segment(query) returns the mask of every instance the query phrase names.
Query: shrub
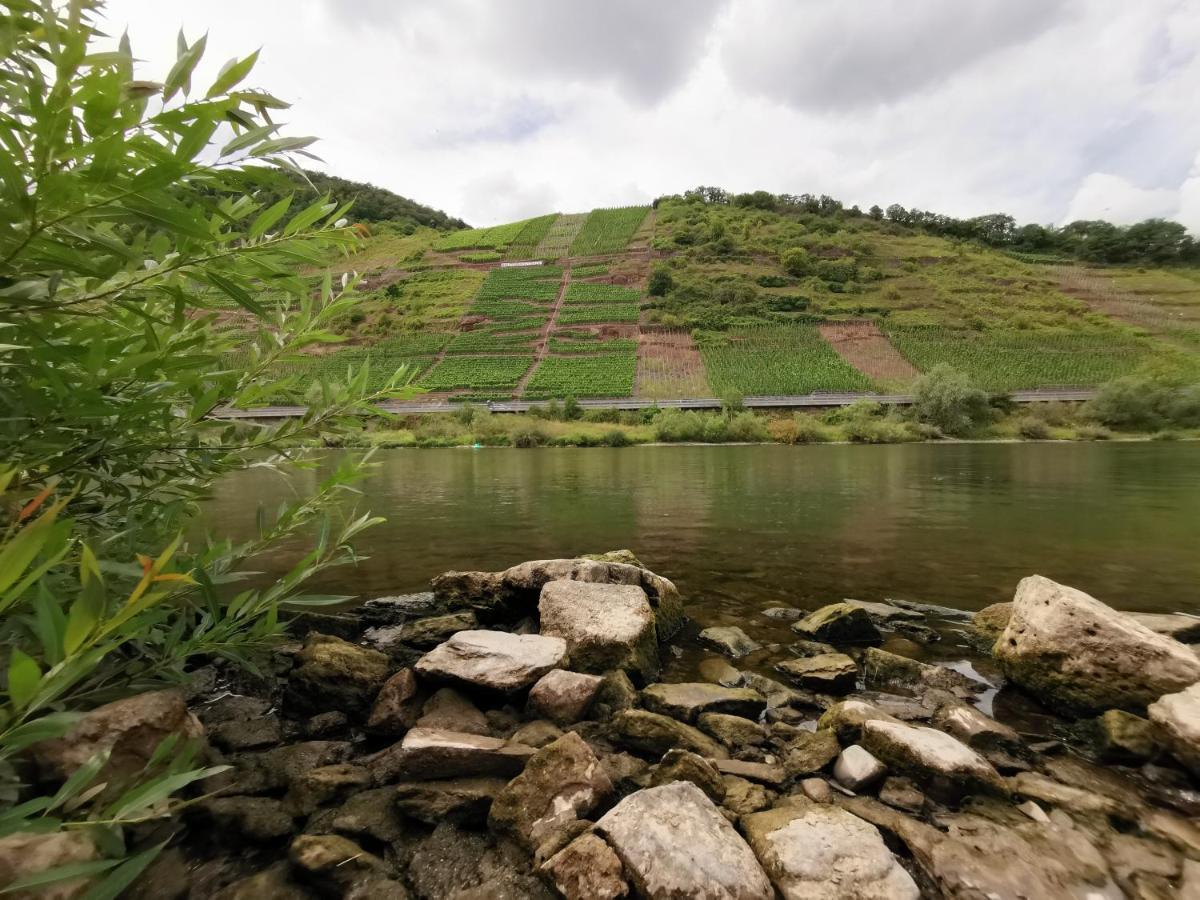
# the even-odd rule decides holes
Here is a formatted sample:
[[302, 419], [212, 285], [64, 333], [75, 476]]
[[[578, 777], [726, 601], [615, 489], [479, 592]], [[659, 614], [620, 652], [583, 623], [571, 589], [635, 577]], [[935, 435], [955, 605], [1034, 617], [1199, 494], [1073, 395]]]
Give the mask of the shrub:
[[562, 417], [564, 421], [574, 421], [582, 418], [582, 410], [578, 402], [574, 396], [567, 396], [564, 401], [562, 408]]
[[823, 280], [829, 283], [845, 285], [854, 280], [857, 274], [857, 262], [852, 258], [845, 257], [841, 258], [824, 260], [819, 262], [816, 268], [816, 274]]
[[794, 277], [801, 277], [811, 274], [813, 270], [812, 259], [807, 250], [801, 247], [795, 247], [784, 251], [781, 255], [780, 262], [786, 272]]
[[790, 418], [771, 420], [767, 426], [771, 439], [779, 443], [788, 444], [816, 443], [828, 441], [830, 437], [816, 417], [800, 413]]
[[1093, 424], [1085, 424], [1078, 426], [1075, 430], [1076, 439], [1088, 441], [1105, 440], [1109, 440], [1112, 436], [1110, 431], [1102, 426]]
[[1028, 440], [1045, 440], [1051, 437], [1050, 428], [1046, 421], [1036, 417], [1027, 415], [1018, 420], [1016, 429], [1019, 436]]
[[660, 412], [653, 421], [654, 435], [656, 440], [664, 442], [699, 442], [705, 440], [704, 419], [697, 413], [673, 409], [667, 409]]
[[944, 364], [940, 364], [916, 379], [913, 385], [914, 402], [911, 410], [917, 420], [935, 426], [947, 435], [962, 435], [988, 420], [990, 416], [988, 397], [983, 391], [973, 386], [966, 375]]
[[546, 443], [547, 434], [539, 427], [534, 425], [525, 425], [513, 431], [510, 438], [513, 446], [520, 448], [533, 448], [541, 446]]
[[633, 443], [628, 434], [623, 429], [611, 429], [604, 434], [601, 440], [605, 446], [614, 447], [626, 447]]
[[670, 272], [665, 266], [659, 266], [654, 269], [649, 278], [647, 284], [647, 293], [651, 296], [655, 296], [659, 297], [664, 296], [670, 291], [673, 286], [673, 280]]
[[761, 417], [749, 411], [742, 411], [729, 418], [725, 426], [723, 440], [737, 442], [763, 442], [771, 440], [766, 421]]
[[1194, 427], [1200, 427], [1200, 384], [1193, 384], [1176, 390], [1169, 399], [1167, 403], [1166, 416], [1168, 420], [1178, 426], [1187, 428]]
[[1164, 411], [1168, 403], [1168, 391], [1163, 385], [1151, 379], [1137, 376], [1128, 376], [1111, 381], [1102, 386], [1096, 397], [1086, 405], [1085, 410], [1088, 416], [1101, 424], [1121, 430], [1155, 430], [1167, 423]]

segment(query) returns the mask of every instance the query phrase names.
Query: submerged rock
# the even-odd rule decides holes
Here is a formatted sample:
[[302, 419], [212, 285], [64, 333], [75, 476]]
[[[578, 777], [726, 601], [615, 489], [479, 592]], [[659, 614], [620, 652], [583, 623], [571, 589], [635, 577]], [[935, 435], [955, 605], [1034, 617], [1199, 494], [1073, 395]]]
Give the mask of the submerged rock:
[[640, 896], [653, 900], [774, 900], [774, 889], [751, 849], [699, 788], [689, 782], [677, 782], [643, 790], [626, 798], [597, 822], [596, 829], [616, 851]]
[[813, 803], [793, 802], [786, 806], [744, 817], [741, 824], [748, 842], [782, 897], [792, 900], [840, 897], [886, 900], [918, 900], [920, 893], [916, 884], [887, 848], [878, 830], [867, 822], [838, 807]]
[[502, 693], [510, 693], [527, 688], [548, 672], [561, 664], [566, 655], [567, 643], [559, 637], [536, 635], [520, 635], [496, 631], [477, 630], [459, 632], [420, 659], [414, 668], [419, 676], [435, 681], [455, 683]]
[[892, 769], [910, 775], [930, 796], [948, 803], [955, 803], [969, 793], [1007, 794], [1005, 783], [993, 767], [980, 755], [949, 735], [931, 728], [875, 720], [866, 722], [862, 728], [862, 743], [864, 748]]
[[655, 618], [646, 595], [640, 586], [620, 584], [597, 584], [568, 580], [550, 581], [543, 587], [538, 605], [542, 634], [564, 639], [569, 651], [572, 669], [599, 675], [614, 669], [630, 671], [643, 681], [653, 678], [658, 673], [659, 665]]
[[536, 849], [549, 834], [569, 820], [586, 816], [611, 796], [613, 787], [606, 773], [590, 747], [577, 734], [568, 733], [530, 756], [523, 772], [495, 797], [489, 816], [489, 823], [493, 829], [511, 834], [531, 851]]
[[1173, 755], [1193, 771], [1200, 778], [1200, 682], [1182, 691], [1161, 697], [1150, 705], [1148, 712], [1150, 720], [1162, 730], [1166, 743]]
[[836, 603], [821, 608], [790, 626], [794, 632], [810, 639], [837, 645], [846, 644], [879, 644], [883, 637], [865, 609], [848, 603]]
[[736, 626], [720, 626], [707, 628], [700, 632], [698, 638], [700, 643], [713, 648], [734, 658], [738, 658], [760, 650], [762, 645], [752, 639], [740, 628]]
[[1046, 701], [1082, 711], [1102, 711], [1108, 708], [1143, 709], [1163, 694], [1181, 690], [1200, 680], [1200, 657], [1179, 642], [1152, 632], [1135, 620], [1074, 589], [1035, 575], [1021, 580], [1015, 596], [1012, 616], [993, 651], [1010, 679]]
[[742, 684], [742, 674], [725, 660], [717, 657], [710, 657], [701, 661], [698, 667], [699, 674], [706, 681], [728, 687], [736, 687]]
[[711, 712], [723, 713], [756, 719], [766, 710], [766, 700], [761, 694], [751, 688], [728, 688], [701, 682], [682, 683], [658, 683], [650, 685], [641, 692], [642, 704], [652, 712], [668, 715], [685, 722], [695, 722], [701, 714]]

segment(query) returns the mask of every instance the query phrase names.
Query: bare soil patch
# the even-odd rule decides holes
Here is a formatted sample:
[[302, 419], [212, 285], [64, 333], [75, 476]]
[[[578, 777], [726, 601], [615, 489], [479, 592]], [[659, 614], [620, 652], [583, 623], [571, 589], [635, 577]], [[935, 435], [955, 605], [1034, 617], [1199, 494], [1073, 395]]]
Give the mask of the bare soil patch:
[[850, 322], [826, 323], [819, 326], [819, 332], [841, 357], [874, 381], [886, 383], [907, 383], [920, 374], [892, 345], [873, 322], [863, 321]]
[[635, 386], [635, 397], [650, 399], [675, 399], [708, 397], [712, 395], [702, 357], [687, 330], [643, 329], [639, 337], [637, 376]]

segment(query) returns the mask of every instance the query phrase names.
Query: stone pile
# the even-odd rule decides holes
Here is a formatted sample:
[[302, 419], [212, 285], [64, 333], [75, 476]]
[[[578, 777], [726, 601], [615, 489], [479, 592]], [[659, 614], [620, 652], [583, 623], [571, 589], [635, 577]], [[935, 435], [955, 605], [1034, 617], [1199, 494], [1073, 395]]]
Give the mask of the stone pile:
[[[846, 600], [811, 612], [776, 606], [764, 613], [774, 632], [724, 625], [702, 630], [695, 641], [715, 654], [698, 667], [700, 682], [660, 682], [664, 646], [684, 625], [684, 607], [676, 587], [625, 552], [600, 557], [529, 562], [498, 573], [464, 572], [438, 576], [429, 595], [374, 601], [338, 622], [312, 619], [298, 644], [279, 655], [279, 672], [236, 693], [197, 692], [189, 707], [178, 693], [148, 695], [94, 712], [66, 740], [34, 749], [42, 777], [62, 779], [103, 744], [120, 760], [145, 758], [135, 735], [207, 734], [214, 760], [231, 766], [186, 813], [189, 827], [130, 890], [138, 898], [249, 900], [304, 898], [678, 898], [752, 900], [782, 898], [1173, 897], [1200, 893], [1200, 657], [1173, 635], [1200, 637], [1177, 621], [1143, 622], [1037, 575], [1022, 582], [1012, 605], [979, 613], [977, 628], [949, 610]], [[994, 671], [1059, 713], [1042, 734], [1017, 731], [988, 714], [1001, 679], [892, 652], [937, 637], [942, 614], [962, 640], [994, 642]], [[0, 839], [0, 877], [8, 854], [32, 855], [29, 835]], [[71, 862], [91, 859], [79, 846], [44, 848]], [[784, 646], [767, 638], [782, 628], [796, 636]]]

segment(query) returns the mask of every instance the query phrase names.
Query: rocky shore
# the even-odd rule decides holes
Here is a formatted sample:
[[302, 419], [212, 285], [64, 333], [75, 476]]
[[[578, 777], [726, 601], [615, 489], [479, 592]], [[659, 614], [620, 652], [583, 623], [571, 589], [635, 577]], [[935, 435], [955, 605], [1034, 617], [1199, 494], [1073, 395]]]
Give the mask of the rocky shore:
[[[112, 748], [109, 766], [137, 767], [169, 733], [198, 739], [227, 771], [206, 781], [162, 855], [129, 891], [137, 898], [207, 900], [586, 898], [1123, 898], [1200, 897], [1200, 657], [1200, 619], [1124, 614], [1079, 591], [1035, 575], [1021, 582], [1012, 601], [969, 615], [916, 604], [841, 601], [810, 611], [781, 606], [763, 610], [763, 622], [786, 623], [792, 639], [767, 646], [750, 621], [697, 630], [675, 585], [619, 550], [599, 557], [528, 562], [501, 572], [451, 572], [434, 578], [430, 593], [375, 600], [350, 613], [298, 618], [271, 671], [254, 678], [215, 664], [197, 672], [189, 691], [143, 694], [93, 711], [67, 739], [33, 748], [40, 777], [62, 780], [101, 748]], [[0, 875], [95, 855], [79, 838], [50, 845], [31, 834], [0, 839]], [[921, 661], [893, 650], [936, 643], [947, 624], [976, 644], [995, 672]], [[1040, 705], [1038, 730], [1014, 727], [990, 715], [998, 688]], [[665, 680], [681, 630], [710, 652], [691, 681]]]

